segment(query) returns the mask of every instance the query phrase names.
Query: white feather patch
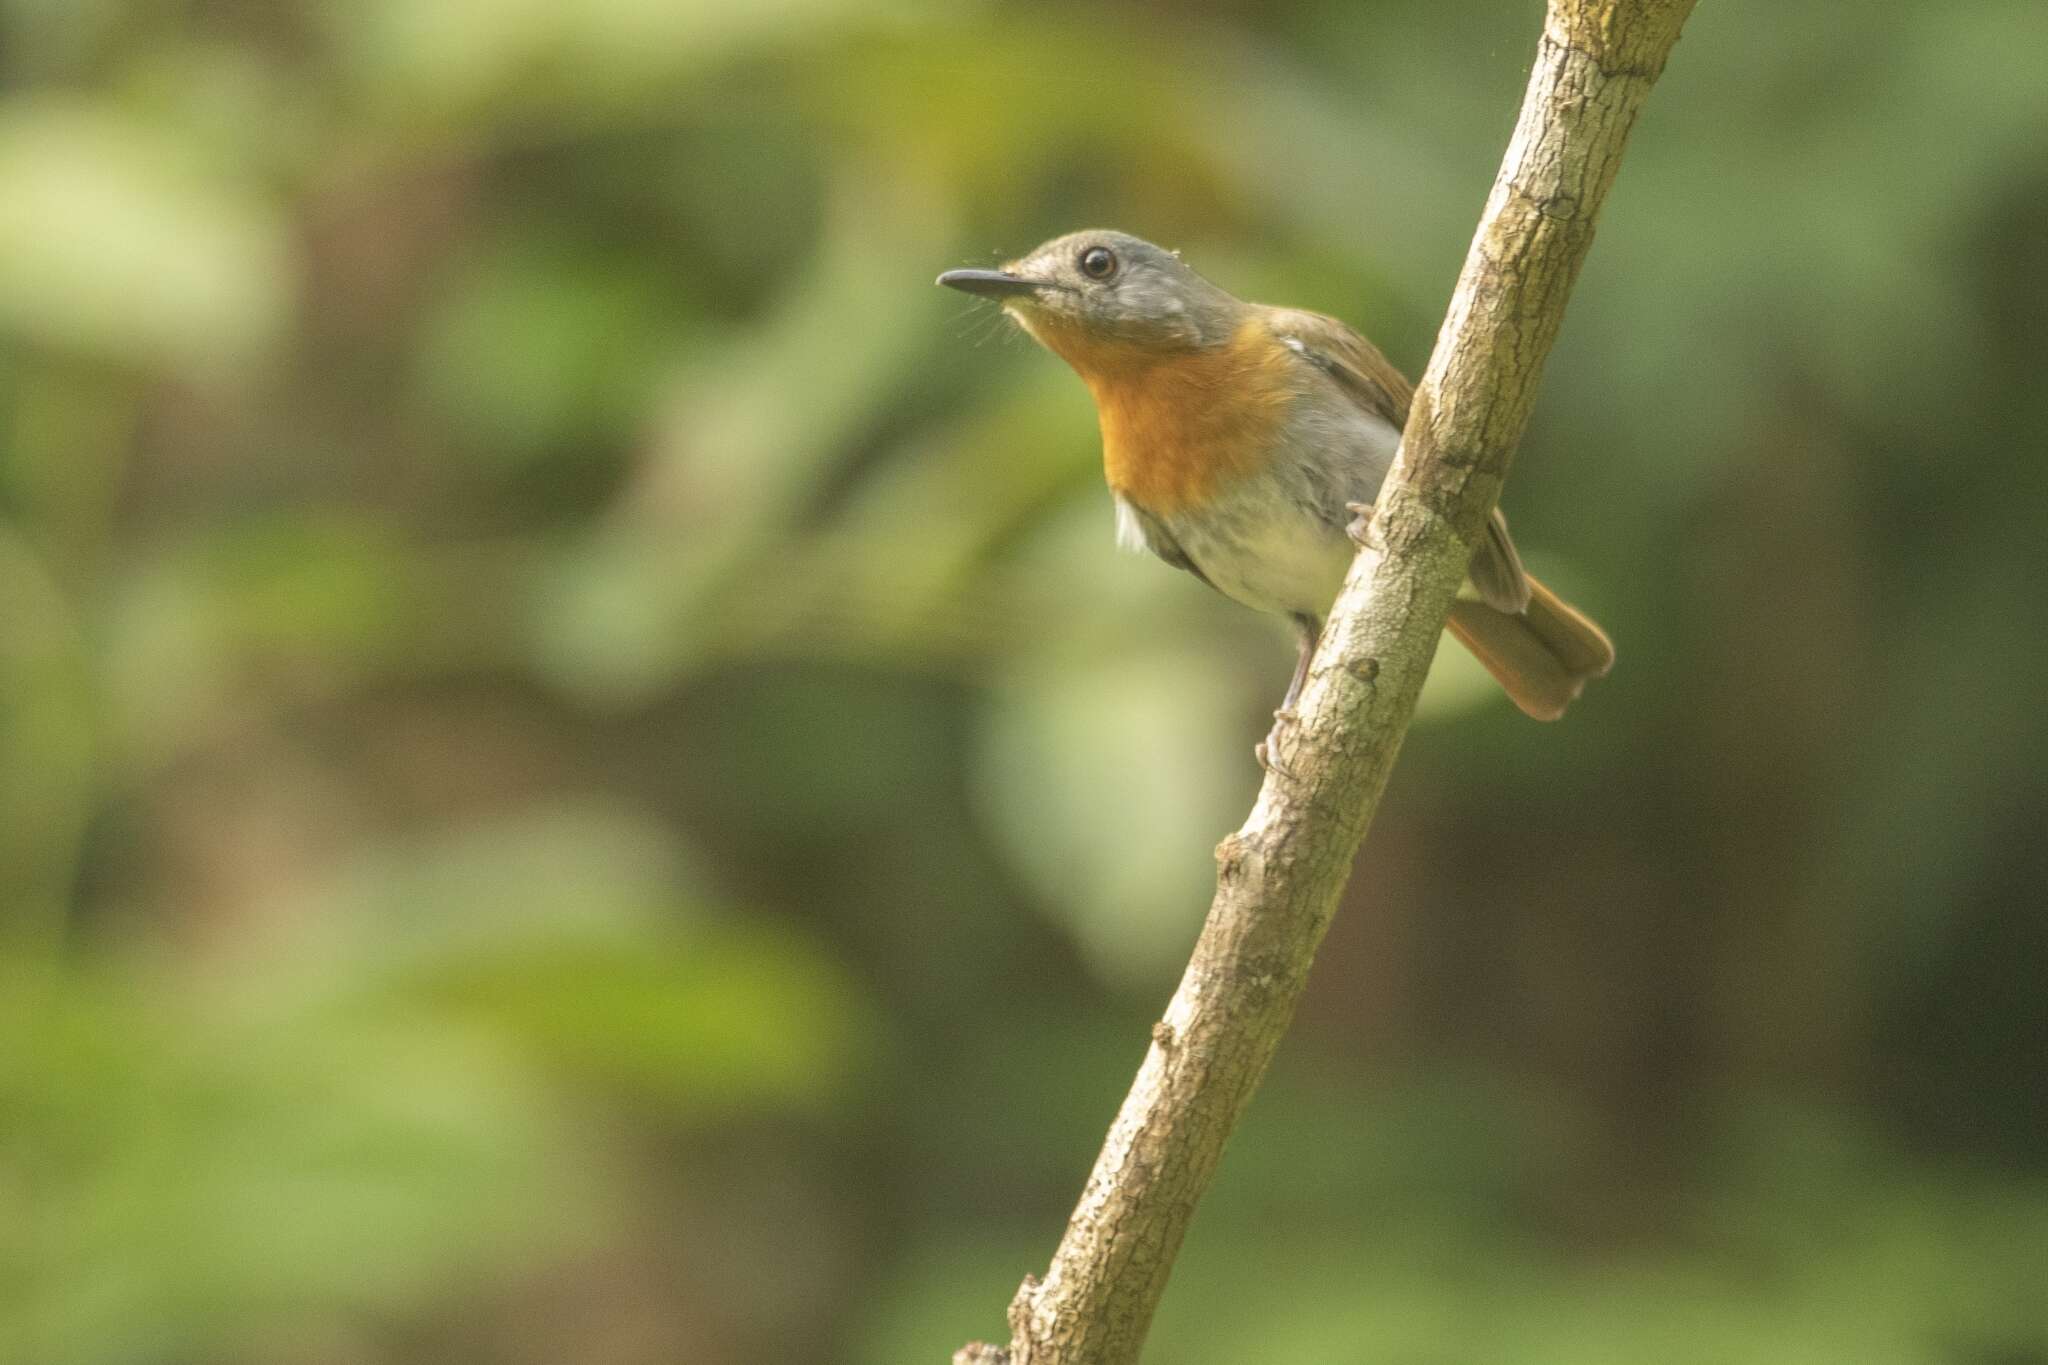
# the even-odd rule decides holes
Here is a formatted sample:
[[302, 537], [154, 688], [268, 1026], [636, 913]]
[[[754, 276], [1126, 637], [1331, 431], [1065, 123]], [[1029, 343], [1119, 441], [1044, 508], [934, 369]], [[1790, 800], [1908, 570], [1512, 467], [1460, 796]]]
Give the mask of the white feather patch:
[[1116, 530], [1116, 543], [1122, 549], [1133, 552], [1143, 552], [1149, 549], [1137, 512], [1121, 495], [1113, 494]]

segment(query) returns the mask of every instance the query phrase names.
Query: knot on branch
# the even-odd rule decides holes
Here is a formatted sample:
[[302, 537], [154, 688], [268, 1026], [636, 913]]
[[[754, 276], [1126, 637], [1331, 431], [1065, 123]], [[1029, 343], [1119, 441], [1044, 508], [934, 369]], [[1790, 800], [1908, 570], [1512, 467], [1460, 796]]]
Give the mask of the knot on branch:
[[1216, 847], [1215, 856], [1218, 866], [1218, 882], [1225, 885], [1236, 885], [1244, 879], [1252, 852], [1250, 843], [1239, 833], [1232, 833], [1224, 838]]

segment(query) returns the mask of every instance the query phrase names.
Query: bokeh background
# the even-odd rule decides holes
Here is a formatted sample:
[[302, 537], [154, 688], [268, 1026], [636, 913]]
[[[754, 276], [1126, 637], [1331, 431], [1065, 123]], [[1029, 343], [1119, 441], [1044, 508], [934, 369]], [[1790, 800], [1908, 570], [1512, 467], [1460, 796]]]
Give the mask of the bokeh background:
[[[1043, 1265], [1207, 905], [1213, 843], [1241, 819], [1259, 779], [1250, 751], [1292, 659], [1284, 631], [1112, 546], [1090, 405], [1070, 373], [931, 277], [1093, 222], [1161, 239], [1236, 292], [1343, 314], [1419, 373], [1513, 118], [1541, 6], [1306, 0], [1193, 6], [836, 0], [0, 0], [0, 1359], [25, 1365], [639, 1365], [934, 1361], [1001, 1326], [1016, 1281]], [[2048, 1362], [2048, 630], [2048, 382], [2048, 10], [2036, 0], [1704, 0], [1629, 152], [1506, 498], [1532, 564], [1611, 627], [1622, 662], [1558, 727], [1526, 723], [1447, 650], [1296, 1027], [1195, 1226], [1148, 1356], [1163, 1365], [1401, 1362]]]

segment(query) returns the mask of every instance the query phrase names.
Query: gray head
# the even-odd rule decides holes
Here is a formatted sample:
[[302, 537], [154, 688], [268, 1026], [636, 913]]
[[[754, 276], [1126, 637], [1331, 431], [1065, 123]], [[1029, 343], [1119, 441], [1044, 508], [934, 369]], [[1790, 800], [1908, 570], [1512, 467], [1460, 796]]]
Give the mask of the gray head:
[[1112, 230], [1085, 230], [1056, 237], [1000, 270], [951, 270], [937, 277], [939, 284], [995, 299], [1038, 340], [1074, 360], [1069, 350], [1105, 348], [1170, 351], [1217, 344], [1230, 338], [1247, 306], [1194, 272], [1176, 254], [1139, 238]]

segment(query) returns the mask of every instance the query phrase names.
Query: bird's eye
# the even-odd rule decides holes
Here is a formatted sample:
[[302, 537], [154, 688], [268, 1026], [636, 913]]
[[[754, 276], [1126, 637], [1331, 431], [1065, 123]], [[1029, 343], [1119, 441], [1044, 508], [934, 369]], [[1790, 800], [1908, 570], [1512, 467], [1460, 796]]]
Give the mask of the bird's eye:
[[1117, 258], [1108, 248], [1097, 245], [1084, 249], [1079, 258], [1079, 265], [1084, 274], [1096, 280], [1106, 280], [1117, 271]]

